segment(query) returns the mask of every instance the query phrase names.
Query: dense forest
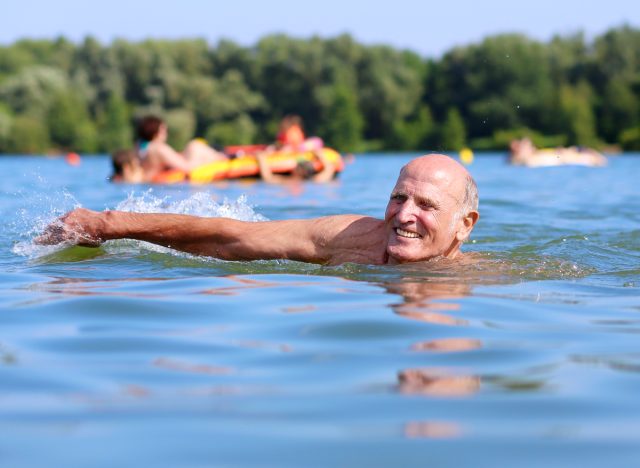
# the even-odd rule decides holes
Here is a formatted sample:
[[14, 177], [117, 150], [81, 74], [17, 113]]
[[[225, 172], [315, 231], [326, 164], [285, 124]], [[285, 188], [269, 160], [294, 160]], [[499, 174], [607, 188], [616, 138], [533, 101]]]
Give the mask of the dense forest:
[[282, 35], [267, 36], [249, 48], [224, 40], [213, 46], [202, 40], [151, 40], [133, 43], [118, 39], [107, 46], [88, 36], [80, 45], [61, 38], [54, 40], [22, 40], [0, 48], [0, 153], [44, 153], [53, 151], [108, 152], [132, 145], [132, 124], [138, 117], [152, 113], [164, 117], [170, 125], [170, 142], [178, 148], [195, 135], [219, 145], [272, 142], [280, 119], [291, 112], [302, 116], [307, 134], [320, 135], [327, 144], [341, 151], [416, 150], [456, 151], [467, 145], [474, 149], [504, 149], [512, 138], [529, 134], [538, 146], [578, 144], [599, 147], [612, 144], [627, 150], [640, 150], [640, 30], [623, 25], [589, 41], [581, 34], [557, 37], [546, 43], [515, 34], [491, 36], [477, 44], [454, 48], [437, 59], [427, 59], [411, 51], [359, 44], [347, 34], [333, 38], [296, 39]]

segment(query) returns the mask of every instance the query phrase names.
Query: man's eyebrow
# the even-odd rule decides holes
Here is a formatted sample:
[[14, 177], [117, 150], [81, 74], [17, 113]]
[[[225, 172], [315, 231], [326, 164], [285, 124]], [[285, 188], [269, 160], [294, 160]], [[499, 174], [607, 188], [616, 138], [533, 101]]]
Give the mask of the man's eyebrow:
[[421, 203], [427, 204], [433, 206], [437, 208], [439, 208], [441, 204], [441, 201], [436, 197], [435, 197], [428, 195], [416, 195], [416, 199]]

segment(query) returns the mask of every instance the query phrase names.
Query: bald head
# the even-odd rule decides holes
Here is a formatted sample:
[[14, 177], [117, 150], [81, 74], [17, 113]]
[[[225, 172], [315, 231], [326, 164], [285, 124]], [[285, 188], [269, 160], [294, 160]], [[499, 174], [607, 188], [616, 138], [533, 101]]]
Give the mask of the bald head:
[[464, 216], [471, 211], [477, 211], [479, 200], [477, 186], [471, 175], [464, 166], [454, 159], [448, 156], [441, 154], [432, 154], [419, 157], [412, 160], [401, 169], [400, 176], [409, 175], [420, 178], [427, 174], [441, 181], [458, 203], [458, 209], [456, 212], [456, 219]]
[[428, 154], [415, 158], [405, 165], [403, 169], [415, 166], [429, 168], [432, 170], [442, 169], [443, 170], [448, 170], [462, 174], [468, 174], [468, 171], [458, 162], [454, 159], [444, 154]]
[[425, 260], [440, 256], [453, 258], [458, 255], [460, 246], [469, 236], [479, 216], [477, 211], [478, 199], [476, 185], [469, 173], [461, 164], [446, 155], [436, 154], [416, 158], [403, 167], [390, 197], [385, 213], [385, 221], [387, 228], [387, 253], [389, 257], [389, 263], [402, 263]]

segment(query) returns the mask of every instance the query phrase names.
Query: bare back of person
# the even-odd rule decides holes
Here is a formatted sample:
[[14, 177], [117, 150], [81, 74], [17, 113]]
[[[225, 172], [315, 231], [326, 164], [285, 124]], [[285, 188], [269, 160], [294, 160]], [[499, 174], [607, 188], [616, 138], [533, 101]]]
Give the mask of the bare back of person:
[[185, 147], [182, 153], [176, 151], [167, 143], [168, 135], [168, 127], [160, 118], [148, 116], [139, 123], [138, 134], [142, 143], [138, 149], [141, 163], [147, 179], [151, 180], [162, 171], [171, 170], [177, 170], [188, 173], [199, 166], [220, 160], [227, 159], [226, 155], [213, 149], [205, 142], [199, 139], [191, 140]]

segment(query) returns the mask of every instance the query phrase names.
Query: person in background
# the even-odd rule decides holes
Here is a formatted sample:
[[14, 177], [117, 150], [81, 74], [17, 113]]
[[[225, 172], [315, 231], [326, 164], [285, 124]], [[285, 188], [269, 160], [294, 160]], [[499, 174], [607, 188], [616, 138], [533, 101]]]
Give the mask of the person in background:
[[[322, 151], [324, 145], [322, 140], [318, 137], [306, 138], [302, 126], [302, 119], [296, 115], [287, 115], [281, 121], [275, 144], [270, 146], [264, 151], [256, 155], [262, 180], [269, 183], [285, 183], [297, 180], [308, 180], [316, 182], [326, 182], [332, 180], [336, 174], [336, 170], [333, 164], [327, 160]], [[300, 157], [292, 173], [285, 174], [274, 174], [268, 163], [268, 156], [277, 153], [288, 153], [312, 153], [312, 161]], [[320, 171], [316, 171], [316, 164], [319, 160], [321, 167]]]
[[509, 162], [514, 165], [519, 165], [529, 167], [538, 167], [568, 165], [580, 165], [598, 167], [606, 166], [607, 162], [606, 157], [594, 149], [574, 146], [545, 149], [538, 149], [528, 137], [520, 139], [511, 141], [509, 146], [510, 150], [509, 157]]
[[176, 151], [167, 143], [168, 131], [167, 124], [157, 116], [146, 116], [139, 121], [136, 130], [137, 140], [136, 144], [142, 167], [148, 180], [152, 180], [159, 173], [166, 170], [177, 170], [188, 173], [199, 166], [216, 161], [228, 159], [226, 155], [215, 150], [200, 139], [191, 140], [181, 153]]
[[318, 137], [314, 137], [306, 138], [303, 130], [303, 126], [301, 117], [296, 115], [287, 115], [281, 121], [276, 140], [276, 148], [280, 151], [302, 152], [318, 150], [324, 147], [322, 139]]
[[[261, 179], [268, 183], [285, 183], [304, 180], [321, 183], [332, 181], [336, 174], [336, 169], [333, 163], [327, 160], [322, 151], [317, 150], [313, 152], [313, 160], [302, 159], [298, 160], [294, 169], [290, 174], [274, 174], [271, 169], [268, 162], [268, 155], [264, 153], [257, 154], [257, 158]], [[316, 170], [315, 161], [319, 161], [322, 167], [319, 172]]]
[[134, 149], [121, 149], [112, 154], [112, 158], [113, 174], [110, 179], [112, 182], [133, 183], [142, 183], [147, 182], [144, 171], [137, 153]]

